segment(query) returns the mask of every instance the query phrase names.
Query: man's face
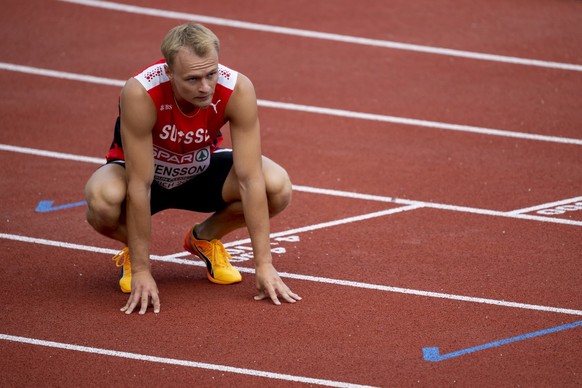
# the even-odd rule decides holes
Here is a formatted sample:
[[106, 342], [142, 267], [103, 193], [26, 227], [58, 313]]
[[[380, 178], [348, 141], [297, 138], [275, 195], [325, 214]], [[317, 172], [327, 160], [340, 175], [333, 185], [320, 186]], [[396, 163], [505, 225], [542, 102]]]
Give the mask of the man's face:
[[182, 48], [177, 54], [171, 69], [168, 68], [168, 74], [172, 81], [176, 100], [182, 104], [186, 103], [191, 105], [196, 108], [204, 108], [209, 106], [212, 100], [218, 78], [218, 55], [214, 49], [204, 57], [199, 57], [190, 50]]

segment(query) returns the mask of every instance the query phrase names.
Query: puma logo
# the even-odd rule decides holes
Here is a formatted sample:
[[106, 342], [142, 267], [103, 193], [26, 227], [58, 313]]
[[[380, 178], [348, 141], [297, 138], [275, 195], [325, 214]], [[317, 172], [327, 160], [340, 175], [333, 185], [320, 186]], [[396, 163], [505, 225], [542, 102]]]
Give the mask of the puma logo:
[[216, 114], [218, 113], [217, 109], [217, 105], [222, 101], [220, 100], [218, 100], [215, 104], [211, 103], [210, 104], [214, 110]]

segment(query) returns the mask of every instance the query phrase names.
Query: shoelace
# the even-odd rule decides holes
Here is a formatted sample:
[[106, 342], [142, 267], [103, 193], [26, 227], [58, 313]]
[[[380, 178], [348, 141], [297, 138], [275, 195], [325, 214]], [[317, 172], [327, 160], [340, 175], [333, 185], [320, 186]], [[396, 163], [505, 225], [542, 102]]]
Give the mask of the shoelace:
[[115, 255], [112, 259], [115, 263], [116, 267], [121, 267], [125, 264], [125, 260], [128, 255], [128, 251], [127, 248], [124, 248], [124, 249]]
[[214, 264], [218, 267], [229, 267], [229, 260], [230, 256], [224, 247], [219, 240], [211, 240], [213, 254], [213, 258], [215, 262]]
[[[220, 240], [213, 240], [209, 241], [205, 240], [200, 240], [196, 239], [193, 235], [190, 235], [190, 245], [194, 247], [195, 246], [202, 251], [204, 255], [210, 258], [213, 266], [226, 268], [230, 267], [229, 261], [231, 258], [230, 254], [227, 252]], [[206, 243], [201, 246], [197, 245], [195, 241], [202, 241]]]

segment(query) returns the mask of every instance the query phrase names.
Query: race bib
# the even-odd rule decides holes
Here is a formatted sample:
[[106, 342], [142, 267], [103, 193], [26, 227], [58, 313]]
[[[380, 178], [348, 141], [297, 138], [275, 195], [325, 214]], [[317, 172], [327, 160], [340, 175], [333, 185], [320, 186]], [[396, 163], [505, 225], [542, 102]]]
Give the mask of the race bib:
[[167, 189], [171, 189], [180, 185], [186, 182], [195, 176], [200, 174], [208, 169], [210, 162], [210, 148], [209, 146], [189, 152], [185, 154], [178, 154], [167, 150], [158, 146], [154, 145], [154, 157], [155, 161], [154, 172], [154, 180], [161, 186]]

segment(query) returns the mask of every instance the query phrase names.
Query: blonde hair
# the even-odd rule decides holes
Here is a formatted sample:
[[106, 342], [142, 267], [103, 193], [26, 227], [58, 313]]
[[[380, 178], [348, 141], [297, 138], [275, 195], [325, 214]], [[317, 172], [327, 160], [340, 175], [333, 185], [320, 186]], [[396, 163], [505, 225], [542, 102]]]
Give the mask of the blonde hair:
[[187, 23], [173, 28], [167, 33], [162, 42], [161, 47], [161, 51], [165, 59], [168, 66], [172, 67], [175, 58], [178, 52], [182, 48], [186, 48], [190, 50], [199, 57], [204, 57], [210, 53], [211, 49], [215, 49], [217, 54], [219, 52], [220, 44], [218, 37], [209, 29], [202, 25], [197, 23]]

